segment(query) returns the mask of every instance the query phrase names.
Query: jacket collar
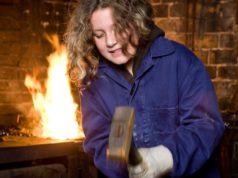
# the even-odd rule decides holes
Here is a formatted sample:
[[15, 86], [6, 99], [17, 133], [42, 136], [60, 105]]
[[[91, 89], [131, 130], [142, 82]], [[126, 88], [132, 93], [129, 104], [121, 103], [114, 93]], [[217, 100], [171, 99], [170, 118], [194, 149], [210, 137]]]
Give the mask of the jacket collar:
[[150, 54], [152, 58], [165, 56], [170, 54], [174, 52], [175, 50], [173, 45], [172, 42], [164, 37], [160, 36], [161, 37], [157, 38], [151, 46], [150, 50]]
[[[139, 78], [148, 70], [154, 65], [155, 60], [159, 59], [159, 58], [170, 54], [174, 52], [175, 50], [173, 45], [171, 41], [167, 39], [162, 35], [158, 35], [154, 40], [150, 48], [144, 57], [143, 61], [139, 67], [136, 75], [136, 79]], [[130, 84], [129, 83], [121, 73], [115, 70], [115, 66], [114, 68], [112, 64], [112, 66], [108, 64], [109, 63], [102, 59], [100, 61], [99, 70], [100, 70], [104, 73], [105, 73], [113, 79], [118, 83], [127, 88], [130, 88]]]
[[155, 39], [150, 48], [148, 53], [145, 55], [143, 60], [138, 70], [136, 75], [136, 79], [142, 77], [146, 72], [147, 71], [154, 65], [155, 61], [155, 60], [159, 60], [161, 57], [166, 56], [173, 53], [175, 50], [173, 46], [172, 42], [162, 36], [159, 36], [159, 37]]

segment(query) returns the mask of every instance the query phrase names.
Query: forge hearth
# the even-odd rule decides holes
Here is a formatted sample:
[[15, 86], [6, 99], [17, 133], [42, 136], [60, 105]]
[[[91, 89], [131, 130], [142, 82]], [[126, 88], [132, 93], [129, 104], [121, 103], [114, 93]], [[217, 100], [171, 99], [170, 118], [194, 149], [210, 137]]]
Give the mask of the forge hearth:
[[96, 170], [93, 165], [90, 157], [83, 153], [82, 146], [82, 140], [78, 139], [61, 141], [52, 139], [47, 139], [35, 137], [15, 136], [2, 136], [0, 143], [0, 178], [13, 178], [17, 177], [20, 178], [88, 178], [92, 178], [96, 177]]

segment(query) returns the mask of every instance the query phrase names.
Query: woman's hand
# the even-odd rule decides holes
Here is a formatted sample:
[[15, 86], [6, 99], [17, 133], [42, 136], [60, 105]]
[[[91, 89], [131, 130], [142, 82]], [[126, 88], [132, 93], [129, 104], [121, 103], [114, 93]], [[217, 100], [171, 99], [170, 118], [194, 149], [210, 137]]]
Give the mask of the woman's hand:
[[138, 165], [134, 166], [130, 165], [128, 165], [129, 177], [132, 178], [154, 178], [159, 177], [168, 173], [172, 170], [173, 164], [173, 160], [171, 152], [165, 147], [161, 145], [158, 146], [150, 148], [142, 148], [138, 149], [139, 152], [142, 158], [142, 162]]

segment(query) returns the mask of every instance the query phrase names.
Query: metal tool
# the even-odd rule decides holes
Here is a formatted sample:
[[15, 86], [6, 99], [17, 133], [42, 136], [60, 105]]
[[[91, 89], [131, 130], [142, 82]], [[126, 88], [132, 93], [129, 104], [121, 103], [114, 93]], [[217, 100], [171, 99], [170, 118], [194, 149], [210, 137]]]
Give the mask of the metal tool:
[[109, 138], [109, 143], [107, 151], [107, 155], [108, 159], [115, 160], [126, 163], [128, 163], [128, 162], [132, 165], [136, 165], [140, 163], [142, 159], [141, 158], [137, 150], [134, 145], [132, 138], [133, 129], [135, 117], [135, 111], [133, 107], [125, 106], [121, 106], [116, 108], [113, 116], [110, 133]]

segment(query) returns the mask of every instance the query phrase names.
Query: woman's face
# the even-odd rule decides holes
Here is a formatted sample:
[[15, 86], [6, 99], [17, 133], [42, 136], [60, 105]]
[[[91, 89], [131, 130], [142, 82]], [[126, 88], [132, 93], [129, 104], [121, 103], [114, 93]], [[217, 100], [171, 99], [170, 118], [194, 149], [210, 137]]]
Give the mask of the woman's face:
[[[129, 43], [127, 47], [127, 51], [129, 54], [127, 55], [123, 53], [122, 48], [122, 44], [119, 36], [115, 34], [115, 26], [112, 15], [112, 9], [108, 7], [109, 8], [96, 9], [98, 10], [94, 11], [91, 17], [91, 23], [93, 31], [93, 37], [95, 44], [97, 48], [101, 54], [103, 56], [108, 60], [115, 64], [119, 65], [124, 64], [128, 65], [130, 63], [131, 55], [134, 55], [136, 51], [136, 48], [134, 47]], [[138, 39], [134, 39], [137, 44]]]

